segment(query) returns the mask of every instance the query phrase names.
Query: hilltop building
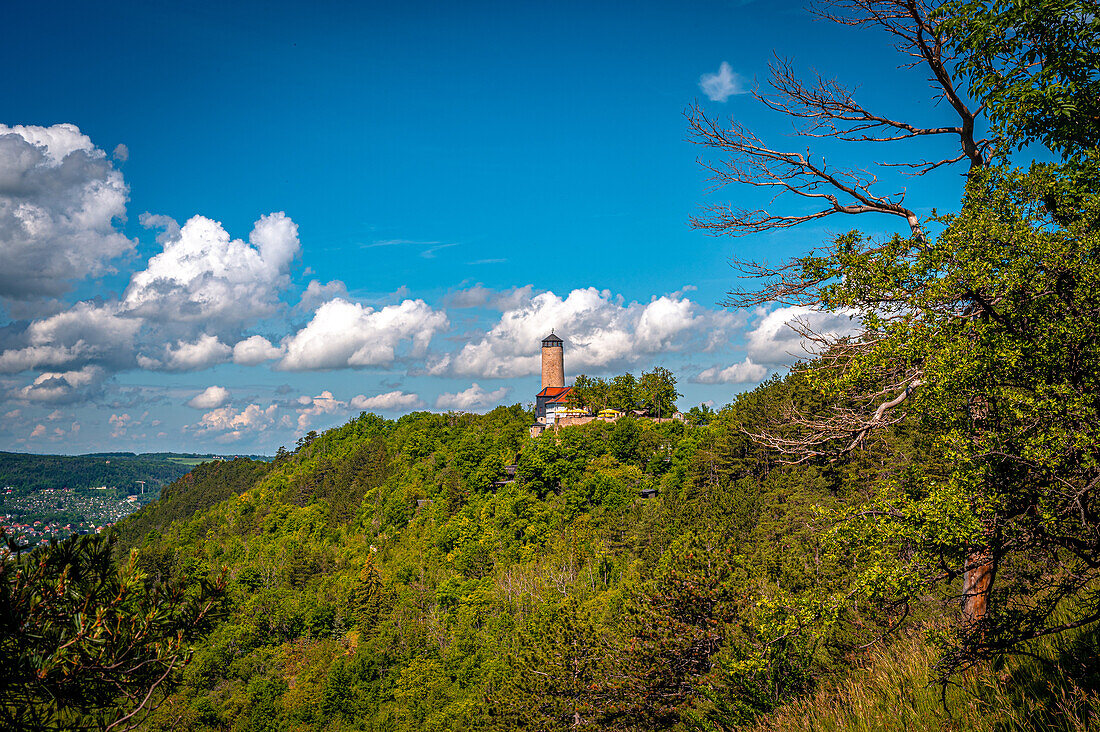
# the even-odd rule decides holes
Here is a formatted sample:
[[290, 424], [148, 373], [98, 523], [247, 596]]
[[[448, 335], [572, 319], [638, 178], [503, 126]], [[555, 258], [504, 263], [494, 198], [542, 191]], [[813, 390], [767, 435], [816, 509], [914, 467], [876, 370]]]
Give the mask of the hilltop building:
[[564, 341], [552, 331], [551, 334], [542, 339], [541, 360], [541, 389], [537, 395], [535, 409], [536, 423], [542, 425], [555, 424], [567, 409], [567, 400], [572, 388], [565, 385], [563, 351]]
[[552, 331], [549, 335], [542, 339], [541, 359], [542, 387], [536, 396], [535, 414], [536, 422], [531, 427], [531, 436], [536, 436], [549, 427], [584, 424], [596, 418], [586, 411], [569, 406], [568, 401], [573, 388], [565, 385], [563, 351], [564, 341]]
[[[564, 366], [564, 341], [552, 331], [541, 342], [541, 390], [536, 394], [535, 411], [535, 422], [530, 428], [531, 437], [536, 437], [546, 429], [585, 424], [594, 420], [614, 422], [628, 413], [617, 409], [603, 408], [596, 414], [570, 406], [568, 402], [574, 387], [565, 385]], [[653, 419], [645, 410], [630, 410], [633, 417]], [[683, 415], [677, 411], [671, 417], [657, 418], [656, 423], [672, 419], [684, 421]]]

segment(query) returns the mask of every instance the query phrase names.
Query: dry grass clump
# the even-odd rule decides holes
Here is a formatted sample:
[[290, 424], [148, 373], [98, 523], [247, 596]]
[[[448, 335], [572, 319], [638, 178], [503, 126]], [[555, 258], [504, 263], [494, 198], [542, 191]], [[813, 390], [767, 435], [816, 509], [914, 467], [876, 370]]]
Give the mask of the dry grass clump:
[[1052, 730], [1064, 732], [1100, 732], [1100, 629], [1095, 627], [1060, 638], [1041, 639], [1029, 649], [1035, 657], [1017, 656], [1001, 664], [981, 667], [943, 688], [931, 670], [936, 658], [935, 648], [926, 641], [924, 632], [915, 632], [871, 653], [863, 667], [809, 696], [792, 702], [760, 721], [756, 730], [795, 730], [811, 732], [963, 732], [1002, 732]]

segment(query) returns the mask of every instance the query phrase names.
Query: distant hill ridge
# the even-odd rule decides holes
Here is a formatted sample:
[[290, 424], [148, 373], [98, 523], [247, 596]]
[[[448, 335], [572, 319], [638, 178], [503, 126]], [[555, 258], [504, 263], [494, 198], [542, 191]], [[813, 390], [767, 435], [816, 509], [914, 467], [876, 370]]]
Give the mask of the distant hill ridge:
[[[141, 492], [139, 481], [145, 481], [145, 492], [155, 491], [188, 473], [195, 466], [206, 461], [230, 459], [226, 456], [211, 454], [181, 453], [154, 453], [106, 452], [72, 456], [6, 452], [0, 451], [0, 488], [11, 487], [16, 494], [26, 494], [37, 490], [58, 489], [85, 489], [106, 486], [130, 493]], [[249, 456], [255, 460], [267, 460], [265, 456]]]
[[[141, 459], [167, 460], [178, 459], [198, 459], [211, 460], [232, 459], [240, 457], [261, 461], [271, 460], [271, 456], [259, 455], [199, 453], [154, 452], [150, 453], [119, 452], [97, 452], [77, 455], [72, 457], [136, 458]], [[22, 454], [20, 453], [6, 453], [0, 452], [0, 455], [9, 454]]]

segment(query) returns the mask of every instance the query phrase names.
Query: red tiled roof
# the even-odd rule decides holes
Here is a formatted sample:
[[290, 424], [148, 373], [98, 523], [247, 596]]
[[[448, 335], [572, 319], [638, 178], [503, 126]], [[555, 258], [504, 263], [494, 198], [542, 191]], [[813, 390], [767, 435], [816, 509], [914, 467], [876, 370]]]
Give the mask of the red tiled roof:
[[[547, 405], [562, 404], [566, 403], [569, 395], [572, 391], [572, 387], [566, 387], [562, 388], [554, 388], [559, 392], [556, 394], [547, 394], [552, 397], [547, 403]], [[549, 391], [549, 388], [543, 391]]]
[[535, 396], [540, 397], [562, 398], [571, 391], [572, 387], [546, 387]]

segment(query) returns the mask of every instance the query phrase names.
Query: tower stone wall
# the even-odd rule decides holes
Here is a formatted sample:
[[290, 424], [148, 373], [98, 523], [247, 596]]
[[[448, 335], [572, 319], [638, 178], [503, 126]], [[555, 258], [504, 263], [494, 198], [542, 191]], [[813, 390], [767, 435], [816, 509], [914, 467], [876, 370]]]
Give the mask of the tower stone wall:
[[555, 337], [553, 340], [548, 339], [543, 341], [541, 354], [542, 376], [541, 388], [554, 387], [565, 387], [563, 356], [563, 342]]

